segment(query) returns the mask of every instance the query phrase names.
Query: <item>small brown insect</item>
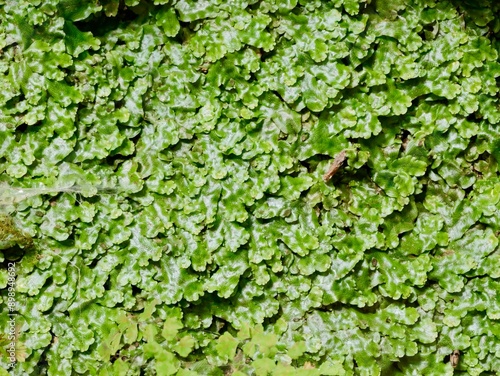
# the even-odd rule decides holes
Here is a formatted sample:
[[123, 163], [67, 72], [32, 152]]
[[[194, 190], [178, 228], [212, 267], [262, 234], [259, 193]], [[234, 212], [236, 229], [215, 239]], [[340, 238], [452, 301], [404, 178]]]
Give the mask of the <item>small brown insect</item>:
[[452, 354], [450, 356], [450, 363], [453, 368], [457, 367], [459, 361], [460, 355], [460, 351], [458, 350], [454, 350]]
[[346, 152], [347, 151], [343, 150], [335, 157], [333, 162], [328, 171], [324, 174], [323, 179], [326, 182], [330, 180], [337, 172], [346, 160]]

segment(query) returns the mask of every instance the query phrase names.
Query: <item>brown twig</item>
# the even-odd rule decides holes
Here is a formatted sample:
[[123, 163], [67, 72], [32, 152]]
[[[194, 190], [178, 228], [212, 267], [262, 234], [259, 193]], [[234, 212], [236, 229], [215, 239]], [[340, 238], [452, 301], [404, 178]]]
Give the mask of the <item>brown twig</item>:
[[330, 180], [337, 172], [346, 160], [346, 150], [343, 150], [335, 157], [333, 162], [329, 169], [323, 176], [323, 180], [326, 182]]

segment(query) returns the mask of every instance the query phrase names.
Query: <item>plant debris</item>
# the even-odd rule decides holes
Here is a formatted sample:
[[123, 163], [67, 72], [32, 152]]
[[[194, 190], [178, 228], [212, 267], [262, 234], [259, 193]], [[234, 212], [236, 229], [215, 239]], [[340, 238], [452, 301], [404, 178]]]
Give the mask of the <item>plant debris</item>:
[[335, 157], [333, 162], [328, 170], [323, 176], [323, 180], [326, 182], [330, 180], [338, 171], [340, 168], [344, 163], [346, 159], [346, 152], [347, 151], [343, 150]]

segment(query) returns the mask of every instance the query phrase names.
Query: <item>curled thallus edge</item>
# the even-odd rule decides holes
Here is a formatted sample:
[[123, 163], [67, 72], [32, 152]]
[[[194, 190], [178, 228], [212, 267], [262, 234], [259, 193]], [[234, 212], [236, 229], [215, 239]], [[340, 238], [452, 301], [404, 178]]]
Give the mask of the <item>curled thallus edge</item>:
[[119, 191], [115, 188], [111, 187], [91, 186], [81, 186], [75, 185], [68, 187], [32, 187], [28, 188], [20, 187], [14, 187], [7, 184], [0, 184], [0, 205], [9, 205], [17, 203], [31, 197], [43, 194], [74, 193], [82, 194], [85, 197], [90, 197], [99, 194], [113, 194]]

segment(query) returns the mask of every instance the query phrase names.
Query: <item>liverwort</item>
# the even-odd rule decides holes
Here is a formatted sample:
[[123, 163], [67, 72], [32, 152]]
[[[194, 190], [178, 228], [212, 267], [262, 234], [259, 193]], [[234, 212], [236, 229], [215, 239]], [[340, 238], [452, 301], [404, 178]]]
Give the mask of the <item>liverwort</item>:
[[31, 188], [13, 187], [7, 184], [0, 184], [0, 205], [11, 205], [22, 201], [28, 198], [42, 194], [72, 193], [79, 193], [85, 196], [92, 196], [98, 193], [103, 194], [107, 194], [116, 193], [116, 188], [100, 187], [84, 187], [75, 185], [68, 187], [49, 187]]

